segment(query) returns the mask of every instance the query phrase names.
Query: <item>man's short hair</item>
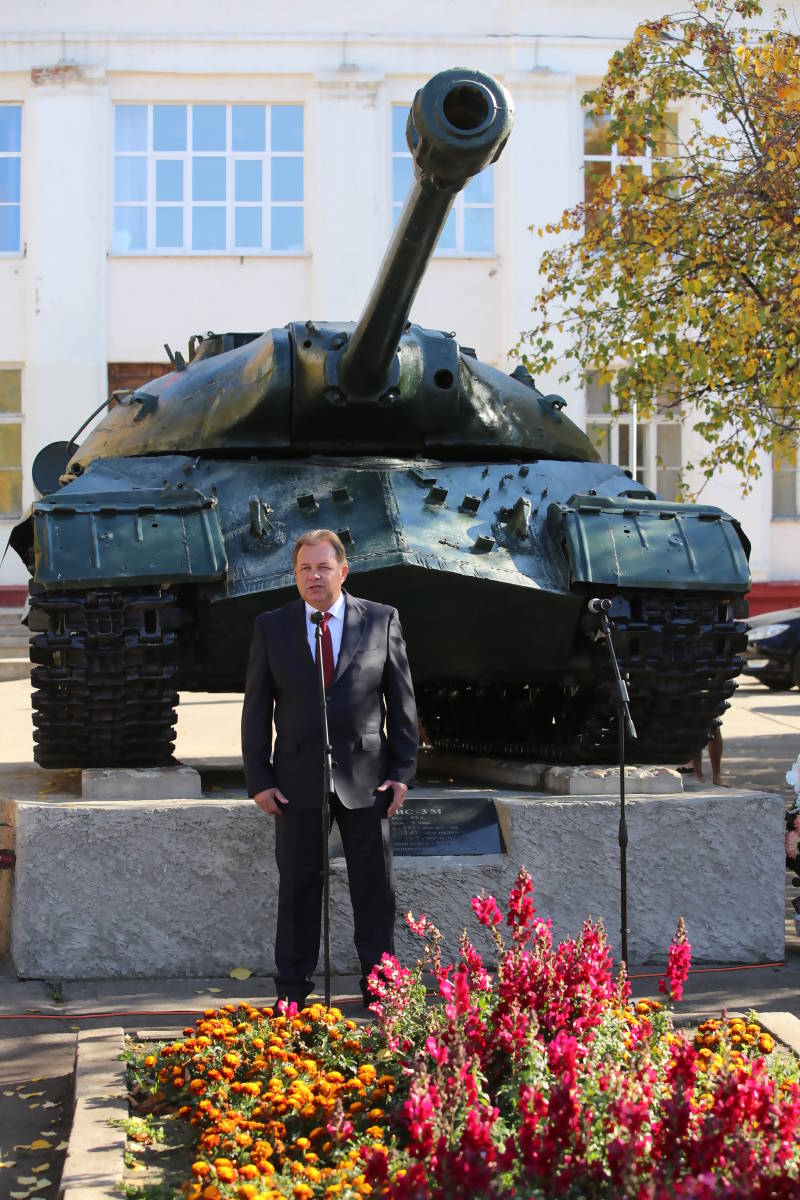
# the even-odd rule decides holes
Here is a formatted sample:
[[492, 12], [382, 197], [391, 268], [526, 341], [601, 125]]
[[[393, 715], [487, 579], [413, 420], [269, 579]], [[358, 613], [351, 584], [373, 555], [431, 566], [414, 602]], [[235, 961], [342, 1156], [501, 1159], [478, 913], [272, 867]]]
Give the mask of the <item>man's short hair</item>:
[[292, 555], [294, 565], [296, 566], [299, 553], [302, 546], [307, 545], [317, 545], [327, 541], [333, 548], [337, 559], [340, 564], [344, 564], [347, 560], [345, 547], [339, 536], [333, 530], [323, 529], [313, 529], [305, 532], [298, 537], [294, 544]]

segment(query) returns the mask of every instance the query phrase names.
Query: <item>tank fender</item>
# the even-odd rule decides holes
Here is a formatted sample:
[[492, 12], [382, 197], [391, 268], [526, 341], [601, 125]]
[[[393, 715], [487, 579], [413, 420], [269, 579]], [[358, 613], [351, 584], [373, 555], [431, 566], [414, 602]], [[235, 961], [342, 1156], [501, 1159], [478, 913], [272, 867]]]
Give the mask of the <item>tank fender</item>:
[[32, 513], [35, 552], [34, 579], [44, 587], [132, 586], [157, 581], [166, 585], [187, 581], [198, 583], [219, 580], [228, 569], [216, 500], [183, 483], [156, 489], [135, 489], [112, 491], [73, 491], [68, 487], [33, 504]]
[[561, 546], [568, 562], [570, 585], [616, 588], [636, 588], [746, 593], [750, 586], [748, 559], [751, 545], [735, 519], [716, 507], [652, 500], [575, 494], [565, 503], [550, 504], [547, 519], [549, 532]]

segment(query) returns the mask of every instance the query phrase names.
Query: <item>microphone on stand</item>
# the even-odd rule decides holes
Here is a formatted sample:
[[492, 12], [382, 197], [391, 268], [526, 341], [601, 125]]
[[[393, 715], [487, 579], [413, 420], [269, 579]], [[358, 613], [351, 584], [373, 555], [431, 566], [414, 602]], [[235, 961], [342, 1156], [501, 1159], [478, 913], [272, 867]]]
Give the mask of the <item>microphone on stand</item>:
[[610, 611], [612, 603], [609, 599], [593, 598], [588, 601], [588, 610], [593, 613], [604, 613]]
[[320, 611], [316, 611], [310, 614], [310, 619], [313, 624], [318, 625], [322, 623], [324, 619], [324, 614]]

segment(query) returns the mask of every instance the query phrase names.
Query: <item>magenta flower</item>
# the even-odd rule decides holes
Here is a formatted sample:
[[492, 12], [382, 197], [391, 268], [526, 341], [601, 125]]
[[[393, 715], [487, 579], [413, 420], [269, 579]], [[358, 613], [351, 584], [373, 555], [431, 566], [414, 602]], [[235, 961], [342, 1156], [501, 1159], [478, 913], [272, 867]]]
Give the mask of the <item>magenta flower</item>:
[[683, 917], [679, 919], [676, 935], [669, 948], [667, 970], [667, 979], [659, 979], [659, 990], [670, 997], [675, 1002], [682, 1000], [683, 986], [689, 975], [691, 960], [691, 945], [688, 941]]
[[472, 908], [480, 924], [486, 926], [490, 927], [498, 925], [502, 922], [502, 916], [496, 900], [494, 896], [491, 895], [487, 896], [473, 897], [471, 901]]

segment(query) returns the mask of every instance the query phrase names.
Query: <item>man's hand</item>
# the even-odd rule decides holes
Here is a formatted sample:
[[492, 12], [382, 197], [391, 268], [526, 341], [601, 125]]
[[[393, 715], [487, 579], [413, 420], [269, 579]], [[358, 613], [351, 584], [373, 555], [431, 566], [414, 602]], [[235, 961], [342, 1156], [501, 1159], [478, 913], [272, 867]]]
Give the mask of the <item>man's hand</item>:
[[390, 780], [386, 780], [383, 784], [378, 787], [377, 791], [382, 792], [387, 789], [391, 789], [393, 798], [387, 810], [386, 815], [389, 819], [400, 808], [407, 793], [408, 789], [406, 784], [398, 781]]
[[281, 811], [279, 804], [285, 805], [288, 803], [287, 799], [277, 787], [258, 792], [253, 798], [255, 803], [266, 813], [270, 815], [279, 815]]

